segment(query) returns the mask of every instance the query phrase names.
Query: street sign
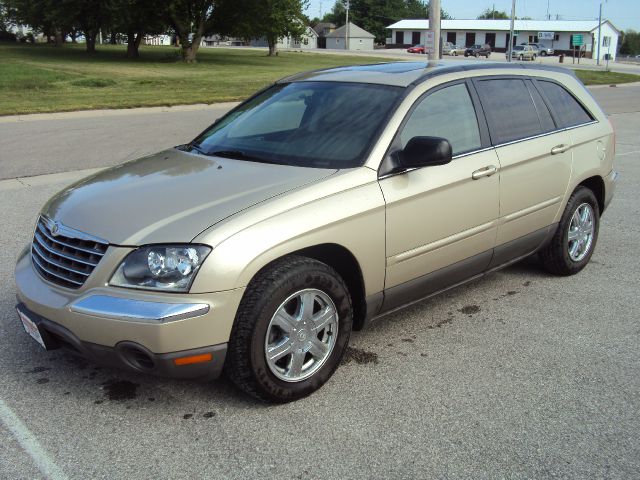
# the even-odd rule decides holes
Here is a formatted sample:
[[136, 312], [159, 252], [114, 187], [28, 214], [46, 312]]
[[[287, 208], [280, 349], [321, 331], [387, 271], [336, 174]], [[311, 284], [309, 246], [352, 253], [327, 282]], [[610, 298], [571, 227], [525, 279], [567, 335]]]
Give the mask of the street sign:
[[555, 32], [538, 32], [538, 39], [541, 40], [554, 40], [555, 36]]
[[583, 35], [581, 34], [573, 34], [571, 38], [572, 46], [577, 47], [582, 46], [583, 44]]
[[425, 40], [424, 44], [425, 48], [425, 53], [432, 53], [435, 49], [435, 32], [431, 30], [426, 30], [425, 33]]

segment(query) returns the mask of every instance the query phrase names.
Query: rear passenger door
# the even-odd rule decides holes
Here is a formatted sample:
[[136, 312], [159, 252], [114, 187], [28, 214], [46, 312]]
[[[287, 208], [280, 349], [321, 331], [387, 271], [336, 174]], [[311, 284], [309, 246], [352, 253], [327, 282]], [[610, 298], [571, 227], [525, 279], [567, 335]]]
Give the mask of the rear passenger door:
[[495, 147], [500, 163], [500, 210], [495, 254], [491, 266], [501, 264], [535, 250], [545, 238], [560, 207], [570, 179], [572, 164], [571, 141], [568, 133], [558, 128], [542, 97], [529, 79], [525, 77], [490, 77], [473, 80], [488, 123], [492, 143]]

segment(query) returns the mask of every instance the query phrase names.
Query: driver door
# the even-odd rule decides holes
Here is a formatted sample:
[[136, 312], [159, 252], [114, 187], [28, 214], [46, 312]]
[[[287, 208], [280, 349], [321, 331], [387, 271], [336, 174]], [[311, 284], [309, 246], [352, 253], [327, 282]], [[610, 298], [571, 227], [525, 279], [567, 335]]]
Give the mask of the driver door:
[[386, 270], [384, 310], [388, 310], [448, 287], [484, 271], [490, 262], [495, 244], [499, 209], [499, 162], [494, 149], [490, 147], [486, 129], [481, 129], [470, 88], [462, 81], [435, 88], [418, 99], [408, 114], [393, 143], [396, 148], [403, 148], [413, 136], [432, 136], [445, 138], [452, 144], [453, 160], [449, 164], [422, 168], [380, 178], [379, 183], [386, 202]]

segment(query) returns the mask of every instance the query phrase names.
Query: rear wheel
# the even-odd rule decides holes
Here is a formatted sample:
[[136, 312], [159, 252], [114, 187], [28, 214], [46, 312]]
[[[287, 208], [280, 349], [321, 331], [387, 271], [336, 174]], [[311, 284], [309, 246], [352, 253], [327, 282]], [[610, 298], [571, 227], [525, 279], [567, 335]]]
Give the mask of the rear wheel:
[[337, 272], [327, 265], [306, 257], [290, 256], [275, 262], [257, 275], [250, 283], [238, 309], [230, 340], [224, 373], [240, 389], [262, 400], [273, 402], [287, 402], [307, 396], [322, 386], [331, 376], [338, 366], [348, 343], [352, 327], [352, 306], [347, 287]]
[[453, 56], [457, 56], [458, 55], [456, 51], [455, 50], [452, 54]]
[[479, 58], [480, 54], [479, 53], [475, 53], [475, 58]]
[[547, 56], [547, 52], [543, 50], [544, 51], [541, 51], [540, 55], [544, 57], [545, 56]]
[[556, 232], [549, 245], [540, 251], [540, 258], [547, 271], [557, 275], [571, 275], [577, 273], [587, 265], [593, 253], [597, 240], [599, 229], [599, 205], [592, 191], [582, 186], [577, 188], [571, 196], [568, 202]]
[[518, 59], [521, 61], [525, 60], [524, 59], [524, 57], [521, 53], [521, 55], [519, 55]]
[[490, 57], [490, 53], [487, 53], [486, 58], [488, 59]]
[[535, 61], [537, 57], [535, 53], [532, 57], [532, 61]]

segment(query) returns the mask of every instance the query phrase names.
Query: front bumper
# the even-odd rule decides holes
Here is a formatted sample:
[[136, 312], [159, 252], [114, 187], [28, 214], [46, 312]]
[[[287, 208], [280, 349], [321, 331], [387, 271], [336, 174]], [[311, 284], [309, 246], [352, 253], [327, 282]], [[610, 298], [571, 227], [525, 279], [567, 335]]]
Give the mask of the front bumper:
[[[63, 348], [73, 353], [101, 365], [167, 377], [189, 379], [212, 380], [219, 377], [222, 372], [228, 344], [223, 344], [177, 352], [158, 354], [152, 352], [138, 343], [127, 341], [120, 342], [112, 347], [82, 341], [68, 329], [29, 310], [22, 304], [18, 304], [17, 309], [37, 325], [41, 336], [48, 350]], [[183, 358], [200, 359], [198, 363], [185, 363]]]
[[[34, 270], [29, 249], [25, 249], [18, 260], [15, 272], [18, 302], [21, 308], [37, 320], [56, 342], [52, 345], [69, 347], [78, 353], [99, 363], [167, 376], [189, 378], [200, 376], [211, 378], [220, 372], [236, 311], [244, 292], [242, 288], [222, 292], [195, 294], [173, 294], [109, 287], [101, 279], [108, 278], [126, 252], [110, 247], [107, 253], [84, 285], [76, 290], [60, 287], [45, 280]], [[173, 361], [177, 357], [194, 355], [211, 353], [212, 361], [204, 363], [200, 366], [190, 365], [177, 366]], [[137, 364], [131, 359], [134, 354], [148, 361]]]

